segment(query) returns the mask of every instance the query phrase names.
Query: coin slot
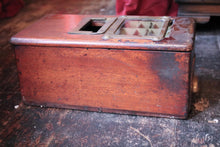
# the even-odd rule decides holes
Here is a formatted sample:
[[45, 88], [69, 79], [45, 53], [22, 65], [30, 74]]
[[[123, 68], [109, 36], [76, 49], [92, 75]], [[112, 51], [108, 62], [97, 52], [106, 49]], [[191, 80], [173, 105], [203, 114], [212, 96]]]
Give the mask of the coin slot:
[[78, 26], [76, 26], [67, 33], [72, 34], [80, 34], [89, 35], [104, 34], [109, 28], [117, 19], [116, 17], [108, 18], [91, 18], [87, 17], [83, 19], [76, 25]]
[[100, 20], [96, 19], [91, 19], [93, 20], [88, 21], [88, 23], [86, 23], [82, 28], [81, 27], [79, 31], [85, 31], [98, 32], [99, 29], [105, 24], [105, 20], [103, 19], [98, 19]]

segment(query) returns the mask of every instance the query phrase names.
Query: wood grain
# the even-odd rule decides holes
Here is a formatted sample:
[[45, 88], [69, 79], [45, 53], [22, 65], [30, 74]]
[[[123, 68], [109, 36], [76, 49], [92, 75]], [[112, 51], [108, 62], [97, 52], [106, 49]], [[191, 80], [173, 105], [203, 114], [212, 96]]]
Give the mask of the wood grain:
[[50, 47], [40, 47], [18, 46], [16, 49], [17, 62], [23, 98], [25, 102], [34, 104], [82, 109], [85, 110], [93, 110], [94, 107], [101, 111], [110, 111], [106, 109], [133, 111], [132, 114], [136, 112], [146, 113], [159, 114], [175, 115], [183, 118], [187, 115], [189, 84], [189, 69], [190, 53], [184, 53], [149, 51], [142, 51], [97, 49]]
[[147, 39], [133, 39], [121, 38], [109, 39], [107, 40], [103, 39], [104, 34], [95, 35], [69, 34], [68, 32], [72, 30], [76, 25], [86, 17], [91, 18], [102, 18], [117, 17], [110, 15], [80, 15], [55, 14], [51, 15], [48, 15], [32, 24], [32, 25], [26, 28], [12, 37], [10, 42], [15, 45], [24, 45], [47, 46], [83, 47], [88, 48], [112, 48], [123, 49], [150, 50], [181, 51], [191, 51], [193, 47], [194, 29], [194, 20], [191, 18], [172, 18], [175, 19], [172, 28], [172, 32], [169, 38], [157, 42]]

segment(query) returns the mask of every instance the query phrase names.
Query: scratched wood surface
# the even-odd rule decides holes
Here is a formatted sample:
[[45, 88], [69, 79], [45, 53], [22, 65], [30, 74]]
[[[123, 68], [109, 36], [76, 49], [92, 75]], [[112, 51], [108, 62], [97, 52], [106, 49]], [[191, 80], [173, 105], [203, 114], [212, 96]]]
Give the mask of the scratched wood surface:
[[219, 23], [217, 18], [213, 18], [209, 24], [197, 26], [197, 32], [195, 45], [196, 59], [196, 72], [199, 77], [200, 83], [200, 92], [193, 96], [192, 109], [189, 120], [182, 120], [159, 118], [145, 117], [124, 115], [89, 112], [29, 106], [23, 104], [21, 100], [15, 60], [14, 52], [9, 42], [10, 37], [44, 15], [52, 12], [57, 13], [104, 14], [114, 14], [114, 1], [99, 0], [65, 1], [65, 4], [62, 0], [46, 1], [41, 0], [37, 1], [28, 1], [25, 7], [16, 17], [0, 21], [0, 107], [0, 146], [187, 146], [203, 146], [207, 145], [216, 146], [220, 146], [220, 126], [219, 122], [220, 118], [220, 87], [220, 47], [220, 32]]

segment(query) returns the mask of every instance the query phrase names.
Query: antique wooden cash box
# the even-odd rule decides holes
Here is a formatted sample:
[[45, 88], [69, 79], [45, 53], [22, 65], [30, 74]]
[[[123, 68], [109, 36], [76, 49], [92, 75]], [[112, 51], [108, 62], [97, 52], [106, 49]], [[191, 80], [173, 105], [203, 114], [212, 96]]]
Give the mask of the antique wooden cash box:
[[194, 53], [193, 49], [194, 35], [194, 23], [193, 19], [187, 18], [183, 18], [136, 16], [107, 16], [73, 15], [61, 15], [56, 14], [46, 16], [12, 37], [11, 42], [15, 47], [22, 99], [27, 104], [52, 107], [67, 108], [92, 111], [117, 113], [137, 115], [167, 117], [182, 118], [186, 118], [190, 105], [190, 99], [192, 91], [193, 65]]

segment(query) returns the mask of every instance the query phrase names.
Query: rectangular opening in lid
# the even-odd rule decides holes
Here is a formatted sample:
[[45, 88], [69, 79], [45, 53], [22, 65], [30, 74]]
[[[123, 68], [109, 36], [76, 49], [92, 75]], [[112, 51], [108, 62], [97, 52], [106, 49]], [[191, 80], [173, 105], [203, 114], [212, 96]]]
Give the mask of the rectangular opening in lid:
[[83, 19], [82, 19], [79, 24], [75, 27], [69, 32], [67, 33], [72, 34], [82, 34], [89, 35], [98, 34], [102, 34], [107, 31], [112, 24], [113, 23], [114, 23], [117, 18], [102, 18], [104, 17], [98, 18], [91, 18], [87, 17]]
[[98, 32], [99, 29], [105, 24], [105, 20], [103, 19], [91, 19], [91, 20], [87, 22], [84, 26], [81, 27], [79, 31], [85, 31]]

